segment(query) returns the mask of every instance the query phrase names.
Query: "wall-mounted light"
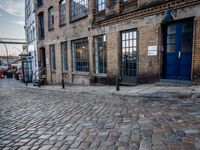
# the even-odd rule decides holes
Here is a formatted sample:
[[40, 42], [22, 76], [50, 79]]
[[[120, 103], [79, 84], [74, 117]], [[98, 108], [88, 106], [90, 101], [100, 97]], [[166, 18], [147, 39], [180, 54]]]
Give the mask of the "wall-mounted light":
[[163, 24], [168, 23], [174, 21], [175, 14], [173, 10], [169, 7], [167, 7], [169, 8], [165, 11], [164, 16], [162, 20], [162, 23], [165, 23]]

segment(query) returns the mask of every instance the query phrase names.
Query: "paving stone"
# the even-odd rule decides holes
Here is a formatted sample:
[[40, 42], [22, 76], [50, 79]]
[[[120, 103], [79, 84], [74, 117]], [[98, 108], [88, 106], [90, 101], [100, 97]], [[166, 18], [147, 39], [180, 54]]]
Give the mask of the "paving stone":
[[[129, 97], [95, 92], [90, 94], [72, 91], [45, 89], [47, 87], [41, 87], [41, 89], [21, 86], [21, 83], [8, 80], [14, 83], [8, 85], [6, 80], [0, 80], [0, 149], [28, 149], [32, 150], [41, 149], [63, 150], [72, 149], [84, 150], [86, 149], [93, 150], [98, 149], [113, 150], [117, 149], [134, 150], [156, 150], [179, 149], [187, 150], [200, 149], [199, 138], [200, 115], [199, 111], [200, 103], [195, 97], [191, 99], [187, 98], [182, 99], [174, 95], [173, 100], [166, 97], [166, 100], [156, 98], [142, 97]], [[85, 90], [91, 87], [84, 87]], [[162, 96], [162, 91], [159, 95]]]

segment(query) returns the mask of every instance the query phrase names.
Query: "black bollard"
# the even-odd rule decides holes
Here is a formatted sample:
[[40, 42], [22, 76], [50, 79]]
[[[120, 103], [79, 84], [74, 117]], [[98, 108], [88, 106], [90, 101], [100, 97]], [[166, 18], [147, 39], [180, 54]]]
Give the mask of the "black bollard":
[[62, 81], [62, 88], [65, 89], [65, 84], [63, 78]]
[[40, 80], [38, 80], [38, 87], [40, 87]]
[[116, 78], [116, 91], [120, 91], [119, 84], [119, 78]]

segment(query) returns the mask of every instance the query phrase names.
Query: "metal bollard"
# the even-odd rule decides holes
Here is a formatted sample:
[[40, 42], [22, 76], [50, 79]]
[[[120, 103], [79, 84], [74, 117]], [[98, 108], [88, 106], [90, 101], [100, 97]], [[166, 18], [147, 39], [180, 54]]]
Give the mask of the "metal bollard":
[[38, 87], [40, 87], [40, 80], [38, 80]]
[[65, 84], [63, 78], [62, 81], [62, 88], [65, 89]]
[[116, 91], [120, 91], [119, 84], [119, 78], [116, 78]]

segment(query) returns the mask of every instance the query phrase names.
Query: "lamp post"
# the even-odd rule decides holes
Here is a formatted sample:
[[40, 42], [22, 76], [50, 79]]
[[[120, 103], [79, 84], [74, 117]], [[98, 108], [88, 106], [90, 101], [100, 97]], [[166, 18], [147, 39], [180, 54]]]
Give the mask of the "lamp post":
[[7, 65], [9, 65], [8, 52], [7, 46], [6, 45], [1, 38], [0, 40], [4, 46], [6, 50], [7, 60]]

